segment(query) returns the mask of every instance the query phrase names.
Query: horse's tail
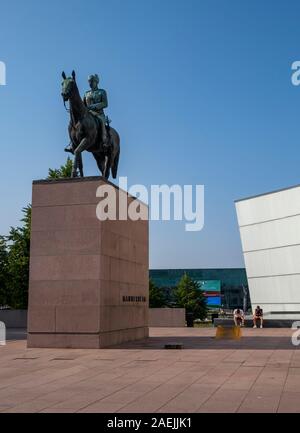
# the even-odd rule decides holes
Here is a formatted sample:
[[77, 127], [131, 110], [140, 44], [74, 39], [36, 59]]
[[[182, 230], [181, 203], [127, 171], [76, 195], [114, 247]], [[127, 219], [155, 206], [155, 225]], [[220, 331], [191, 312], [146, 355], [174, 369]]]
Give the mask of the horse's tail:
[[119, 149], [114, 159], [113, 164], [111, 168], [113, 178], [116, 179], [117, 175], [119, 161], [120, 153], [120, 149]]

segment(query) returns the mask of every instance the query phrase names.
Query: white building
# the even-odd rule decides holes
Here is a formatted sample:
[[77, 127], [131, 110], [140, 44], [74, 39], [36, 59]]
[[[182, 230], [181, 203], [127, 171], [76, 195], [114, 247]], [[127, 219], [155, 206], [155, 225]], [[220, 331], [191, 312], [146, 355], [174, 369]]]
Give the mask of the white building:
[[251, 301], [253, 310], [258, 304], [262, 307], [266, 317], [277, 319], [300, 319], [300, 185], [277, 191], [236, 201], [236, 207], [249, 286]]

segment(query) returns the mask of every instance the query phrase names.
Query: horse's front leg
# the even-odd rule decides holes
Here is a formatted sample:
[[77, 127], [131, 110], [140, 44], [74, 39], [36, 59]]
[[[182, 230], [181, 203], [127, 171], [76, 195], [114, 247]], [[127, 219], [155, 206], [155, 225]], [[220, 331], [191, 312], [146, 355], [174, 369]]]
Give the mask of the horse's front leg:
[[72, 172], [72, 177], [76, 177], [77, 175], [77, 170], [79, 167], [81, 176], [83, 177], [83, 170], [82, 157], [81, 153], [89, 147], [89, 142], [88, 138], [84, 138], [77, 147], [74, 151], [75, 158]]
[[80, 174], [80, 177], [84, 177], [83, 166], [82, 155], [80, 152], [78, 162], [78, 166]]
[[73, 178], [77, 177], [77, 171], [78, 161], [78, 157], [75, 155], [73, 163], [72, 171], [71, 176], [71, 178]]
[[74, 150], [74, 155], [75, 155], [73, 163], [72, 173], [71, 174], [71, 178], [73, 178], [77, 177], [78, 161], [78, 153], [77, 155], [75, 151]]

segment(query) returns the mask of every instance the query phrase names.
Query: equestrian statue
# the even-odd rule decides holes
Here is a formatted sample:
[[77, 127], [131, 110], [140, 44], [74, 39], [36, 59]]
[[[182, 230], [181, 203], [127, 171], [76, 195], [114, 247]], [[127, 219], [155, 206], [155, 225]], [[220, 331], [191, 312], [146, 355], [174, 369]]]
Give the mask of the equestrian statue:
[[105, 116], [104, 109], [108, 107], [108, 100], [106, 90], [99, 88], [99, 77], [97, 74], [88, 76], [90, 88], [85, 94], [82, 100], [77, 85], [75, 72], [73, 71], [71, 77], [67, 77], [64, 71], [62, 74], [63, 81], [61, 94], [65, 105], [68, 100], [69, 102], [70, 121], [68, 129], [70, 140], [70, 145], [65, 148], [65, 151], [74, 154], [74, 160], [72, 173], [72, 177], [78, 177], [78, 170], [81, 177], [84, 177], [83, 171], [82, 152], [86, 150], [92, 153], [96, 161], [102, 176], [109, 180], [110, 172], [115, 180], [117, 174], [120, 152], [120, 137], [116, 130], [110, 126], [110, 120]]

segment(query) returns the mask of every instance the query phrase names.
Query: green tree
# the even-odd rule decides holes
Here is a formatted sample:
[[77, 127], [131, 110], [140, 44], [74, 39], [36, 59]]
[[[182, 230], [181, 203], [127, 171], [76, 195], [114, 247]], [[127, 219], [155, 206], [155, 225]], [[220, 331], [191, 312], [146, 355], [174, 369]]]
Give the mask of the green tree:
[[174, 296], [175, 302], [177, 307], [186, 309], [186, 313], [193, 313], [194, 318], [204, 320], [207, 316], [207, 302], [203, 292], [202, 292], [200, 283], [199, 283], [191, 278], [185, 273], [183, 276], [174, 292]]
[[8, 302], [11, 307], [17, 309], [26, 309], [28, 304], [28, 294], [29, 272], [30, 244], [31, 214], [31, 206], [29, 205], [22, 210], [24, 215], [22, 219], [23, 225], [22, 227], [11, 228], [8, 236], [7, 237], [7, 284]]
[[71, 176], [72, 171], [73, 163], [70, 157], [68, 157], [66, 163], [63, 165], [58, 169], [53, 169], [49, 168], [48, 176], [48, 180], [49, 179], [70, 178]]
[[152, 308], [162, 308], [167, 306], [167, 301], [166, 296], [163, 290], [155, 285], [155, 283], [150, 278], [149, 283], [149, 307]]
[[8, 304], [8, 290], [7, 286], [8, 278], [8, 254], [7, 249], [6, 240], [4, 236], [0, 236], [0, 305], [4, 306]]
[[[8, 236], [0, 236], [0, 305], [6, 304], [15, 309], [26, 309], [28, 305], [29, 268], [30, 250], [31, 216], [31, 205], [29, 205], [22, 210], [24, 215], [21, 221], [23, 224], [21, 227], [11, 228]], [[72, 165], [72, 161], [69, 157], [65, 164], [58, 169], [49, 169], [48, 179], [67, 178], [71, 177]]]

